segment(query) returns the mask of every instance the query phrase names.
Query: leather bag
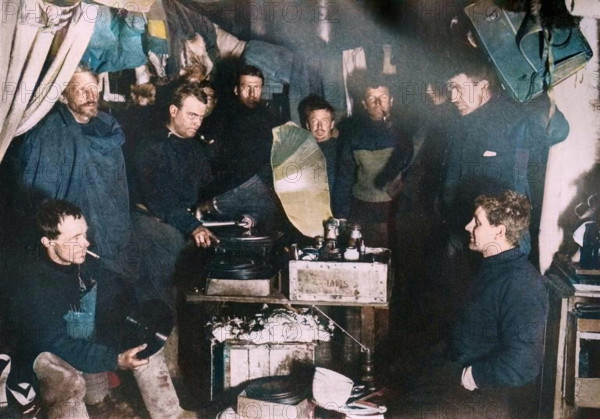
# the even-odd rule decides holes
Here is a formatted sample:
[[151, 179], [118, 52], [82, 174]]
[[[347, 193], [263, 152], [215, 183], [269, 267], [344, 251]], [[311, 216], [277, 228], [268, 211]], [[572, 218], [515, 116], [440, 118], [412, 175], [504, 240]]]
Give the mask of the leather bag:
[[480, 0], [465, 7], [464, 11], [472, 23], [480, 46], [485, 50], [496, 69], [502, 84], [517, 102], [528, 102], [584, 67], [593, 55], [590, 46], [578, 27], [543, 28], [539, 14], [540, 6], [539, 0], [531, 0], [528, 12], [515, 12], [502, 9], [491, 0]]

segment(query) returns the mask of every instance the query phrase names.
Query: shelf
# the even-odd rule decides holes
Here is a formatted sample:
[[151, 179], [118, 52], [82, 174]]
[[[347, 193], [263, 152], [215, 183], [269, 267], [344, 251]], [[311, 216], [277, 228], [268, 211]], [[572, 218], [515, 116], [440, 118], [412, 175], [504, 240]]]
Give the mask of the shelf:
[[370, 307], [386, 309], [389, 308], [389, 303], [369, 303], [340, 301], [320, 301], [322, 300], [312, 301], [305, 300], [299, 301], [293, 301], [287, 298], [284, 294], [279, 291], [273, 290], [270, 295], [262, 297], [250, 296], [224, 296], [206, 295], [200, 291], [192, 290], [185, 293], [186, 303], [215, 302], [226, 302], [247, 303], [270, 304], [293, 305], [300, 305], [309, 306], [314, 305], [325, 306]]

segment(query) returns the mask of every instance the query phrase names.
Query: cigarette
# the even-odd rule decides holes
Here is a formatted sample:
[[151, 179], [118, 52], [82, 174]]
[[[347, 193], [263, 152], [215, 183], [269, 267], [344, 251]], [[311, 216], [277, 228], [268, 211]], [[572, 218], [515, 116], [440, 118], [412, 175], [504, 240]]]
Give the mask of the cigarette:
[[100, 257], [99, 255], [95, 253], [88, 250], [86, 250], [86, 253], [97, 259], [101, 258]]

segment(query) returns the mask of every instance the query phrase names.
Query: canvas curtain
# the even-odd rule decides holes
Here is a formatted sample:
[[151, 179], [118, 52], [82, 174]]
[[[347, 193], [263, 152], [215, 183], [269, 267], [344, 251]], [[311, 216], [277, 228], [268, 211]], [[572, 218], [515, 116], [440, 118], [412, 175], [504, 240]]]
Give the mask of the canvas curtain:
[[[69, 81], [87, 46], [93, 30], [98, 11], [97, 6], [77, 2], [62, 6], [38, 0], [10, 0], [3, 3], [3, 18], [0, 24], [0, 82], [2, 83], [0, 107], [0, 161], [3, 157], [13, 137], [24, 133], [30, 129], [48, 113]], [[50, 54], [54, 58], [48, 67], [44, 70], [44, 64]]]

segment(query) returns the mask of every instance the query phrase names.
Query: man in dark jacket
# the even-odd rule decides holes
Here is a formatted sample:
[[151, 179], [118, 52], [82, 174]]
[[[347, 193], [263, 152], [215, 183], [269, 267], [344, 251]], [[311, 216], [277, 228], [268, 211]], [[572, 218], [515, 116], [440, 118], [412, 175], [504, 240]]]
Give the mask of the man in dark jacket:
[[304, 127], [312, 133], [317, 143], [325, 158], [326, 168], [318, 168], [319, 172], [319, 179], [322, 173], [326, 173], [331, 195], [335, 184], [335, 178], [337, 163], [338, 148], [337, 133], [334, 129], [335, 125], [335, 110], [327, 101], [320, 97], [312, 94], [301, 101], [299, 107], [299, 113], [301, 116], [301, 122]]
[[479, 194], [496, 194], [508, 188], [528, 197], [532, 205], [531, 221], [528, 230], [522, 235], [519, 250], [530, 257], [534, 265], [538, 258], [538, 239], [543, 199], [547, 158], [550, 146], [566, 139], [570, 126], [558, 108], [552, 114], [549, 97], [543, 96], [525, 104], [517, 103], [501, 90], [493, 69], [486, 63], [476, 56], [469, 61], [463, 61], [451, 70], [448, 85], [449, 100], [459, 114], [450, 129], [440, 191], [441, 225], [432, 231], [442, 237], [431, 239], [437, 263], [428, 266], [428, 285], [440, 296], [437, 306], [441, 311], [441, 322], [451, 318], [463, 304], [466, 290], [474, 273], [477, 262], [465, 247], [464, 226], [472, 216], [470, 204]]
[[80, 208], [65, 200], [52, 200], [40, 205], [37, 218], [43, 252], [39, 257], [28, 264], [17, 274], [19, 286], [11, 290], [10, 321], [15, 325], [19, 340], [16, 363], [23, 372], [19, 378], [34, 371], [39, 382], [41, 398], [49, 418], [74, 417], [89, 417], [83, 399], [85, 392], [85, 383], [81, 373], [98, 373], [120, 369], [133, 371], [151, 416], [156, 418], [177, 417], [185, 412], [179, 407], [178, 399], [168, 374], [156, 374], [157, 370], [167, 370], [162, 350], [146, 359], [141, 359], [136, 355], [146, 348], [146, 344], [134, 347], [121, 348], [121, 326], [132, 304], [132, 300], [120, 281], [92, 261], [85, 263], [90, 243], [87, 239], [88, 226]]
[[479, 194], [496, 192], [500, 190], [510, 189], [525, 195], [530, 199], [533, 209], [529, 237], [525, 236], [521, 250], [527, 253], [537, 242], [543, 195], [547, 159], [549, 147], [564, 140], [569, 133], [569, 126], [563, 114], [557, 108], [552, 112], [547, 95], [526, 104], [517, 103], [500, 90], [493, 71], [487, 63], [474, 60], [468, 63], [461, 63], [448, 82], [450, 100], [455, 106], [461, 116], [450, 136], [442, 185], [442, 216], [453, 233], [459, 232], [470, 217], [469, 203]]
[[229, 217], [239, 217], [244, 214], [250, 215], [264, 231], [268, 231], [276, 225], [280, 212], [272, 185], [271, 152], [273, 137], [273, 128], [279, 125], [278, 116], [261, 100], [264, 81], [264, 76], [261, 70], [251, 65], [245, 65], [238, 71], [234, 90], [235, 102], [222, 110], [223, 125], [222, 148], [216, 160], [221, 172], [213, 184], [211, 191], [215, 196], [201, 204], [202, 210], [216, 214], [220, 213]]
[[237, 101], [224, 110], [226, 123], [224, 127], [223, 137], [224, 141], [224, 160], [226, 164], [226, 172], [219, 182], [222, 192], [230, 190], [243, 184], [270, 164], [271, 148], [273, 135], [271, 130], [280, 124], [275, 113], [267, 107], [261, 98], [264, 81], [264, 76], [261, 70], [253, 66], [247, 65], [238, 70], [234, 93]]
[[[32, 361], [40, 352], [50, 351], [59, 356], [75, 367], [87, 372], [113, 371], [117, 365], [118, 322], [123, 320], [128, 310], [132, 306], [122, 281], [104, 271], [94, 259], [85, 265], [89, 243], [87, 239], [88, 225], [80, 209], [68, 201], [56, 200], [42, 204], [38, 212], [38, 223], [44, 252], [34, 257], [16, 273], [19, 286], [12, 290], [11, 307], [12, 320], [22, 323], [19, 355]], [[74, 335], [86, 336], [86, 339], [73, 339], [67, 331], [65, 315], [70, 312], [73, 319], [78, 311], [90, 313], [91, 326], [82, 321], [79, 325], [72, 324], [73, 328], [80, 326], [80, 330], [71, 330]], [[82, 297], [93, 292], [93, 304], [82, 303]], [[95, 331], [96, 339], [92, 341], [87, 339]], [[104, 344], [98, 343], [99, 336]]]
[[539, 373], [543, 357], [543, 338], [548, 306], [547, 294], [541, 274], [527, 261], [527, 257], [518, 248], [519, 238], [528, 228], [531, 207], [526, 197], [513, 191], [508, 191], [498, 196], [479, 196], [475, 201], [475, 212], [473, 218], [465, 228], [470, 234], [469, 248], [482, 254], [484, 259], [475, 280], [474, 287], [469, 295], [467, 305], [454, 330], [453, 349], [455, 360], [464, 366], [461, 385], [469, 390], [506, 386], [517, 387], [532, 381]]
[[171, 305], [175, 302], [171, 290], [176, 261], [189, 238], [198, 247], [207, 247], [217, 239], [193, 213], [202, 189], [209, 185], [213, 179], [209, 161], [202, 145], [195, 138], [206, 111], [206, 96], [198, 83], [187, 83], [177, 88], [169, 106], [169, 121], [167, 125], [149, 135], [136, 151], [134, 165], [134, 195], [135, 211], [133, 215], [135, 236], [142, 256], [139, 276], [148, 284], [145, 288], [149, 295], [143, 297], [159, 298]]

